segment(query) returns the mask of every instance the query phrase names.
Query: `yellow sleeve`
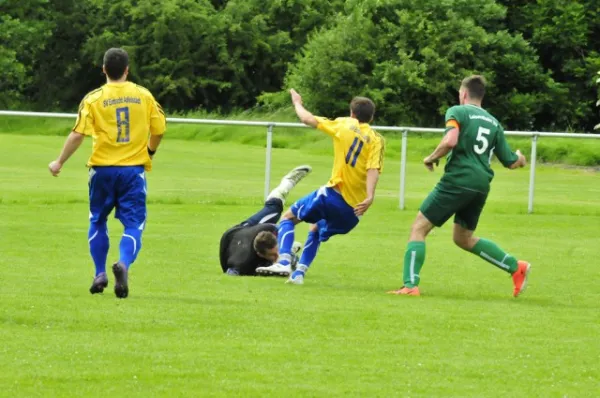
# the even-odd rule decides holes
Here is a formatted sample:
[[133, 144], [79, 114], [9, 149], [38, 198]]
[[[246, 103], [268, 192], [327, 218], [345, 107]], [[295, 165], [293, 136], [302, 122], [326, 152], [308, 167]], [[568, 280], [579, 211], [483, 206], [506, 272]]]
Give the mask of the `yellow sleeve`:
[[376, 135], [376, 137], [371, 146], [371, 150], [369, 156], [367, 164], [367, 169], [379, 169], [380, 173], [383, 171], [384, 161], [385, 143], [384, 139], [380, 135]]
[[318, 123], [317, 128], [318, 129], [333, 137], [337, 135], [338, 131], [339, 124], [337, 119], [335, 120], [331, 120], [324, 117], [315, 117]]
[[151, 108], [150, 113], [150, 131], [151, 135], [163, 135], [166, 129], [166, 118], [163, 110], [159, 103], [151, 95], [149, 99]]
[[94, 130], [94, 121], [93, 116], [91, 112], [91, 108], [90, 104], [86, 100], [87, 97], [81, 101], [79, 108], [78, 115], [73, 131], [81, 134], [89, 136], [93, 134]]

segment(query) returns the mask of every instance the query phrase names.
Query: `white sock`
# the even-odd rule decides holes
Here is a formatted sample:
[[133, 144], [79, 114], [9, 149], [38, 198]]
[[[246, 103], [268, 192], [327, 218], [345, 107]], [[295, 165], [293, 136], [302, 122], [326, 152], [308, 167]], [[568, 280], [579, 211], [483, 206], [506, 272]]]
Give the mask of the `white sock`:
[[288, 179], [284, 179], [280, 184], [279, 187], [282, 192], [289, 193], [289, 191], [293, 189], [295, 185], [292, 181]]

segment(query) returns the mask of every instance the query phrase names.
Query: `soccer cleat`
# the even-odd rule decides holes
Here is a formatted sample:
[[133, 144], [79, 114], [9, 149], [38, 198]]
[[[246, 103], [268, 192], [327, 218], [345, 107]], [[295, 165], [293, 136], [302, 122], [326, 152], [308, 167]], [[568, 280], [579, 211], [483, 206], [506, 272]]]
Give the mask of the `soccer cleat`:
[[114, 290], [116, 297], [121, 298], [127, 298], [129, 290], [128, 287], [128, 271], [126, 266], [122, 262], [118, 262], [113, 265], [113, 273], [115, 277], [115, 283]]
[[292, 246], [292, 254], [297, 255], [302, 248], [303, 246], [301, 242], [295, 241]]
[[521, 294], [526, 290], [527, 284], [528, 275], [531, 269], [531, 264], [525, 261], [518, 261], [518, 266], [517, 271], [512, 274], [512, 277], [514, 285], [514, 289], [513, 296], [517, 297]]
[[285, 201], [291, 190], [308, 174], [312, 171], [311, 166], [303, 165], [295, 168], [283, 177], [279, 185], [268, 195], [267, 200], [269, 199], [276, 198], [282, 200], [285, 204]]
[[401, 289], [387, 292], [389, 294], [401, 295], [416, 296], [420, 296], [420, 292], [418, 286], [413, 287], [409, 287], [403, 286]]
[[299, 260], [300, 256], [299, 254], [302, 249], [303, 246], [301, 242], [295, 241], [292, 246], [291, 259], [291, 269], [294, 270], [296, 269], [296, 266]]
[[103, 272], [95, 276], [95, 277], [91, 286], [89, 290], [91, 294], [102, 293], [107, 286], [108, 284], [108, 279], [106, 273]]
[[299, 271], [294, 271], [290, 277], [286, 282], [286, 284], [293, 284], [300, 285], [304, 284], [304, 273]]
[[281, 276], [286, 277], [291, 274], [291, 265], [283, 265], [279, 263], [276, 263], [267, 267], [259, 267], [255, 270], [257, 274], [263, 276]]

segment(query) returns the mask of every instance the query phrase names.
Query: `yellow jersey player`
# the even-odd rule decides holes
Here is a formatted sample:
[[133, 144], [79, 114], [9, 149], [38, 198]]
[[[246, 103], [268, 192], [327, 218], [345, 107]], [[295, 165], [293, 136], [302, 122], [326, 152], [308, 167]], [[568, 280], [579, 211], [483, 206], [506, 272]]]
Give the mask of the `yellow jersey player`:
[[116, 209], [115, 215], [125, 227], [120, 244], [120, 259], [113, 266], [115, 281], [114, 294], [120, 298], [128, 297], [128, 270], [141, 250], [141, 236], [146, 224], [146, 202], [147, 188], [145, 172], [151, 169], [153, 156], [159, 145], [166, 127], [166, 122], [163, 110], [148, 90], [127, 80], [129, 69], [128, 52], [118, 48], [111, 48], [104, 54], [103, 70], [108, 82], [101, 87], [87, 94], [80, 104], [76, 123], [58, 158], [48, 165], [52, 176], [58, 176], [64, 164], [79, 147], [86, 136], [93, 136], [92, 154], [88, 162], [89, 175], [90, 225], [88, 236], [91, 255], [95, 265], [95, 276], [90, 290], [91, 294], [100, 293], [107, 287], [106, 263], [109, 246], [107, 219], [112, 210]]
[[[278, 228], [279, 262], [270, 266], [256, 269], [257, 274], [290, 276], [288, 282], [295, 284], [303, 284], [305, 274], [316, 256], [320, 243], [328, 240], [331, 236], [349, 233], [358, 223], [360, 218], [372, 204], [379, 175], [383, 170], [384, 139], [370, 127], [369, 123], [373, 120], [375, 105], [369, 98], [357, 97], [350, 102], [350, 116], [331, 120], [314, 116], [303, 107], [301, 96], [292, 88], [291, 96], [297, 115], [304, 124], [317, 128], [333, 138], [334, 150], [334, 164], [331, 178], [327, 184], [314, 192], [297, 201], [283, 216]], [[293, 274], [290, 267], [292, 246], [294, 241], [294, 226], [302, 221], [312, 224], [300, 259]]]

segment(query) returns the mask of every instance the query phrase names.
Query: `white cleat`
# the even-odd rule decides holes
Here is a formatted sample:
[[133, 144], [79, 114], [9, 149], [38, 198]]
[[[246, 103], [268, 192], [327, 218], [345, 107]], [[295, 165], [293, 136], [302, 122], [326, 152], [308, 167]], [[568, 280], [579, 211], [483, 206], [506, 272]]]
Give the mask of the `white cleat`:
[[308, 174], [312, 171], [312, 167], [308, 165], [301, 165], [303, 166], [298, 166], [292, 170], [282, 178], [281, 182], [283, 182], [287, 180], [293, 182], [294, 186], [299, 182]]
[[279, 185], [269, 194], [267, 199], [278, 198], [284, 202], [292, 189], [307, 175], [312, 171], [311, 166], [307, 165], [303, 165], [295, 168], [283, 177]]
[[304, 274], [300, 272], [294, 272], [286, 282], [286, 284], [304, 285]]
[[279, 276], [286, 277], [290, 275], [292, 271], [291, 266], [286, 266], [279, 263], [276, 263], [268, 267], [259, 267], [255, 270], [257, 274], [263, 276]]
[[297, 241], [295, 241], [292, 246], [292, 250], [291, 251], [293, 255], [297, 255], [302, 249], [303, 245], [301, 242]]
[[295, 241], [292, 246], [291, 257], [291, 266], [292, 270], [295, 270], [300, 258], [300, 251], [302, 250], [302, 246], [303, 246], [301, 242]]

